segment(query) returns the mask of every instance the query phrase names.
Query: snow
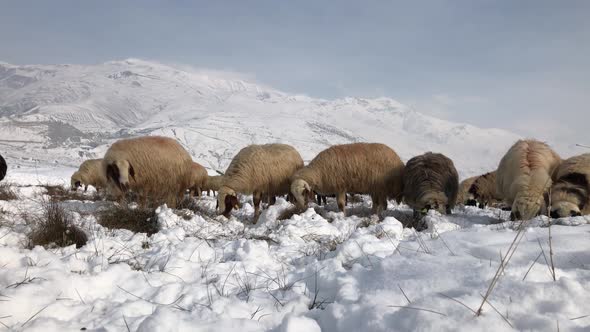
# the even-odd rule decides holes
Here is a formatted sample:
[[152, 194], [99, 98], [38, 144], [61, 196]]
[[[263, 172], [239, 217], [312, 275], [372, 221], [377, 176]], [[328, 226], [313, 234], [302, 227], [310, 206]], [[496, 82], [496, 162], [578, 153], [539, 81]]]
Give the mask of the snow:
[[348, 206], [349, 217], [336, 211], [336, 203], [330, 200], [327, 207], [313, 208], [284, 220], [276, 219], [293, 205], [282, 199], [265, 211], [256, 225], [252, 224], [253, 209], [249, 203], [250, 197], [242, 197], [243, 208], [228, 219], [214, 214], [214, 197], [204, 197], [196, 200], [200, 213], [183, 215], [162, 205], [157, 211], [161, 231], [150, 237], [125, 230], [109, 230], [99, 225], [91, 212], [110, 203], [86, 201], [62, 202], [72, 214], [76, 223], [89, 234], [89, 242], [79, 250], [72, 246], [58, 249], [26, 248], [26, 233], [30, 228], [20, 216], [23, 211], [38, 211], [43, 189], [37, 186], [43, 183], [66, 183], [70, 168], [28, 169], [24, 167], [10, 173], [7, 179], [22, 196], [18, 201], [0, 201], [2, 225], [0, 231], [0, 321], [11, 329], [33, 331], [86, 330], [117, 331], [126, 330], [153, 331], [471, 331], [555, 330], [581, 331], [590, 329], [587, 306], [590, 300], [590, 216], [562, 219], [551, 228], [557, 281], [553, 281], [543, 256], [530, 268], [543, 249], [549, 256], [547, 217], [535, 218], [488, 301], [503, 315], [486, 304], [480, 317], [474, 315], [499, 264], [500, 256], [507, 251], [516, 234], [516, 225], [507, 221], [507, 212], [494, 209], [479, 210], [473, 207], [457, 207], [449, 217], [432, 212], [425, 218], [429, 229], [420, 232], [401, 226], [410, 213], [408, 206], [391, 204], [381, 219], [370, 215], [370, 198], [364, 197]]
[[[94, 212], [113, 206], [109, 201], [68, 201], [60, 203], [72, 214], [74, 222], [88, 234], [89, 242], [80, 248], [27, 249], [27, 235], [32, 226], [22, 217], [27, 213], [39, 213], [46, 192], [42, 185], [68, 185], [70, 176], [83, 160], [102, 156], [111, 143], [120, 138], [141, 135], [163, 135], [175, 138], [212, 174], [224, 169], [237, 151], [250, 143], [280, 142], [294, 145], [307, 162], [329, 145], [362, 141], [382, 142], [395, 149], [404, 161], [427, 151], [441, 152], [452, 158], [462, 178], [494, 170], [503, 153], [521, 136], [502, 130], [446, 121], [421, 114], [390, 98], [349, 98], [326, 100], [284, 93], [237, 75], [206, 70], [174, 67], [133, 58], [90, 66], [70, 65], [38, 65], [16, 66], [0, 62], [0, 151], [10, 167], [6, 181], [19, 193], [19, 201], [0, 201], [0, 323], [12, 330], [43, 331], [73, 330], [114, 331], [283, 331], [511, 331], [515, 330], [558, 331], [590, 331], [590, 240], [590, 216], [560, 219], [551, 228], [557, 281], [549, 273], [548, 219], [542, 216], [531, 221], [523, 239], [478, 318], [473, 315], [517, 232], [506, 211], [457, 206], [452, 215], [442, 216], [433, 212], [425, 217], [427, 229], [419, 233], [402, 225], [412, 214], [407, 206], [391, 203], [381, 217], [371, 216], [371, 202], [366, 196], [348, 206], [346, 215], [339, 213], [333, 200], [325, 207], [314, 207], [279, 221], [293, 206], [281, 198], [264, 212], [254, 225], [251, 197], [241, 197], [243, 208], [228, 219], [216, 215], [214, 197], [197, 199], [198, 213], [178, 212], [162, 206], [157, 211], [161, 231], [151, 236], [119, 229], [107, 229], [98, 224]], [[563, 157], [582, 152], [579, 148], [551, 143]]]

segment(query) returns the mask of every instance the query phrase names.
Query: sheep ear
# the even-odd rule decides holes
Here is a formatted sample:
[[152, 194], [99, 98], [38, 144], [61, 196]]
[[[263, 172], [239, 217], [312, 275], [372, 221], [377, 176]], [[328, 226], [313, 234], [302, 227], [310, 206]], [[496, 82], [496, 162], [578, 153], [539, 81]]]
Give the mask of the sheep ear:
[[128, 168], [129, 174], [134, 181], [135, 179], [135, 172], [133, 167], [130, 163], [129, 166], [129, 170]]

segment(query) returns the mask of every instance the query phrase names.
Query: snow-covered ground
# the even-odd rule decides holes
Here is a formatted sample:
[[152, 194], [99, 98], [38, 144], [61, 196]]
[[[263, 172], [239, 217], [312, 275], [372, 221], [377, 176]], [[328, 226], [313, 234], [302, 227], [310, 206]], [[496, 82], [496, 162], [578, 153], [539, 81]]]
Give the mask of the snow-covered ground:
[[79, 250], [72, 246], [59, 249], [25, 248], [28, 227], [20, 217], [23, 211], [38, 211], [44, 190], [36, 185], [47, 183], [67, 183], [71, 169], [65, 168], [23, 168], [11, 171], [6, 181], [13, 183], [21, 198], [16, 201], [0, 201], [0, 323], [8, 329], [34, 331], [223, 331], [444, 331], [589, 331], [590, 324], [590, 217], [568, 218], [551, 227], [557, 281], [553, 281], [540, 247], [549, 261], [547, 218], [534, 219], [478, 318], [474, 315], [490, 282], [516, 234], [516, 224], [498, 221], [508, 218], [505, 211], [457, 207], [451, 216], [427, 215], [428, 230], [419, 232], [401, 226], [410, 212], [407, 207], [391, 204], [381, 220], [370, 216], [370, 203], [365, 199], [348, 206], [349, 218], [337, 212], [333, 201], [325, 208], [311, 209], [285, 220], [277, 220], [278, 216], [292, 205], [282, 199], [263, 213], [258, 224], [252, 225], [253, 208], [247, 203], [229, 219], [214, 216], [215, 198], [205, 197], [197, 201], [201, 213], [182, 217], [164, 206], [158, 209], [158, 221], [163, 229], [150, 237], [125, 230], [108, 230], [99, 225], [91, 212], [107, 202], [67, 201], [62, 203], [73, 214], [75, 222], [89, 234], [89, 242]]

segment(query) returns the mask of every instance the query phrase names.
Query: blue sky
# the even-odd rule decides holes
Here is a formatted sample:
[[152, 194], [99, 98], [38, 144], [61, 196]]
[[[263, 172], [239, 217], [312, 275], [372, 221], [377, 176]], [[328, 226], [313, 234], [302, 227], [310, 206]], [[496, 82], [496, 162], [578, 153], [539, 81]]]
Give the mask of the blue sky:
[[529, 136], [550, 138], [565, 143], [590, 143], [587, 130], [590, 120], [590, 1], [475, 0], [387, 1], [57, 1], [4, 1], [0, 13], [0, 60], [17, 64], [40, 63], [73, 63], [90, 64], [131, 57], [244, 73], [263, 83], [285, 91], [325, 98], [352, 96], [374, 97], [387, 96], [408, 104], [419, 111], [454, 121], [468, 122], [479, 126], [507, 128]]

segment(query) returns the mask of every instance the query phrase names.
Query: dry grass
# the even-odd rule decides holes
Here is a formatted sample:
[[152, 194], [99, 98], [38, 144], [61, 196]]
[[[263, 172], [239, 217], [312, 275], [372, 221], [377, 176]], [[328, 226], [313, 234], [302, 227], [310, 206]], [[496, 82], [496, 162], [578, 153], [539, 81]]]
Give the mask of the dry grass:
[[159, 228], [157, 221], [157, 217], [154, 209], [140, 208], [130, 208], [126, 205], [121, 206], [116, 206], [107, 210], [103, 211], [98, 214], [98, 223], [107, 228], [112, 229], [126, 229], [136, 233], [145, 233], [149, 236], [158, 232]]
[[57, 202], [72, 200], [86, 201], [87, 200], [96, 201], [101, 200], [100, 196], [96, 191], [91, 195], [86, 195], [82, 192], [70, 190], [62, 185], [53, 185], [45, 184], [40, 186], [46, 190], [46, 194], [50, 196], [52, 201], [59, 201]]
[[8, 201], [11, 200], [15, 200], [19, 199], [18, 195], [17, 194], [13, 189], [11, 184], [6, 182], [2, 182], [1, 184], [0, 182], [0, 200]]
[[54, 201], [43, 202], [42, 209], [42, 214], [38, 216], [33, 216], [27, 213], [23, 217], [28, 223], [32, 225], [33, 230], [29, 235], [29, 247], [31, 248], [37, 245], [51, 248], [54, 247], [64, 247], [75, 244], [78, 249], [87, 243], [87, 236], [84, 231], [73, 224], [71, 217], [58, 202]]

